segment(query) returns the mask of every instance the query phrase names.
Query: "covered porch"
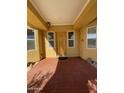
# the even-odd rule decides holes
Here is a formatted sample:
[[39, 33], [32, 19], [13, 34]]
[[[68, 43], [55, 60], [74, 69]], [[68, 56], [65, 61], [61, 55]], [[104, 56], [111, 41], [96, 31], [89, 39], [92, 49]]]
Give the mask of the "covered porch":
[[[32, 64], [32, 65], [31, 69], [27, 72], [28, 74], [28, 80], [27, 84], [28, 88], [28, 93], [91, 93], [90, 90], [93, 93], [96, 93], [96, 89], [97, 69], [86, 61], [88, 59], [92, 62], [96, 62], [97, 58], [97, 52], [96, 54], [97, 46], [97, 41], [96, 37], [97, 29], [97, 0], [67, 0], [59, 0], [61, 1], [56, 0], [52, 0], [52, 3], [48, 0], [28, 0], [27, 5], [27, 51], [27, 62]], [[64, 60], [60, 60], [59, 57], [67, 57], [67, 59], [65, 58]]]

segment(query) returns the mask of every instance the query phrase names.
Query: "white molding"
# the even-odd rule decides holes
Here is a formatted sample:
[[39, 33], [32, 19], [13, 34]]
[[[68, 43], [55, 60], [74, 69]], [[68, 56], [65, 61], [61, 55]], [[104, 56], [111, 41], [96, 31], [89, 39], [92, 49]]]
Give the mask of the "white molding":
[[88, 4], [90, 0], [87, 0], [86, 2], [79, 13], [75, 19], [72, 24], [74, 25], [75, 23], [83, 12], [86, 7]]
[[91, 28], [96, 27], [96, 36], [97, 34], [97, 26], [95, 25], [93, 26], [88, 26], [86, 30], [86, 49], [96, 49], [97, 47], [97, 35], [96, 38], [96, 47], [94, 48], [88, 48], [88, 29]]
[[[67, 34], [67, 48], [75, 48], [75, 31], [68, 31]], [[71, 40], [71, 39], [68, 39], [68, 35], [69, 32], [73, 32], [74, 34], [74, 39], [73, 38], [72, 40], [74, 40], [74, 45], [73, 47], [69, 47], [69, 45], [68, 40]]]
[[[55, 24], [51, 22], [51, 25], [55, 26], [58, 25], [74, 25], [74, 24], [78, 19], [83, 12], [87, 5], [89, 4], [90, 0], [87, 0], [83, 6], [81, 10], [75, 18], [76, 19], [72, 20], [72, 23], [65, 23]], [[30, 1], [33, 6], [37, 11], [42, 18], [43, 18], [45, 22], [50, 21], [48, 20], [47, 19], [42, 13], [39, 7], [34, 1], [35, 0], [30, 0]]]
[[66, 23], [55, 24], [51, 23], [52, 26], [57, 26], [68, 25], [73, 25], [73, 23], [68, 23], [64, 24]]
[[47, 21], [47, 19], [43, 16], [41, 11], [37, 5], [34, 1], [35, 0], [30, 0], [31, 3], [36, 10], [39, 14], [44, 20], [46, 23]]

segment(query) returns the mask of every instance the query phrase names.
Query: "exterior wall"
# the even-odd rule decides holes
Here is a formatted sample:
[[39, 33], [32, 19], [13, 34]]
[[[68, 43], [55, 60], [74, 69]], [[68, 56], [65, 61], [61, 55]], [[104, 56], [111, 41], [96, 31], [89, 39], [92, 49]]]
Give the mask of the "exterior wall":
[[74, 24], [74, 28], [76, 29], [80, 29], [82, 26], [86, 25], [97, 17], [97, 0], [89, 0], [89, 3], [88, 4], [83, 11], [79, 17]]
[[44, 43], [44, 36], [43, 38], [44, 34], [44, 31], [39, 30], [38, 39], [39, 37], [39, 47], [40, 55], [40, 59], [44, 58], [45, 56], [45, 43], [44, 45], [45, 41]]
[[[41, 19], [38, 14], [36, 10], [34, 9], [29, 1], [30, 0], [28, 0], [27, 5], [27, 25], [33, 28], [36, 28], [37, 30], [35, 31], [36, 37], [36, 42], [35, 40], [36, 44], [35, 47], [37, 48], [35, 50], [27, 51], [27, 62], [34, 62], [39, 61], [42, 57], [43, 56], [44, 56], [43, 52], [44, 50], [42, 46], [43, 41], [42, 43], [43, 39], [42, 41], [42, 32], [41, 30], [43, 30], [47, 30], [46, 25], [45, 25], [43, 20], [39, 20]], [[39, 29], [41, 29], [40, 31]]]
[[38, 30], [35, 30], [35, 38], [36, 36], [35, 40], [36, 38], [35, 43], [36, 41], [35, 46], [35, 50], [31, 50], [27, 51], [27, 62], [33, 62], [41, 60], [40, 59], [40, 54], [39, 47], [39, 43], [38, 34], [39, 34]]
[[45, 33], [44, 31], [44, 35], [45, 45], [45, 57], [56, 57], [56, 46], [53, 48], [49, 48], [48, 45], [48, 40], [47, 35], [48, 31], [46, 31]]
[[45, 57], [44, 40], [43, 42], [43, 31], [41, 30], [47, 30], [47, 27], [45, 23], [41, 18], [41, 16], [40, 18], [36, 10], [34, 10], [34, 9], [28, 1], [27, 5], [28, 3], [27, 12], [27, 25], [33, 28], [37, 29], [38, 30], [34, 32], [36, 32], [36, 50], [27, 51], [27, 62], [33, 62], [38, 61], [42, 58]]
[[48, 30], [48, 25], [47, 24], [39, 14], [35, 8], [33, 6], [29, 0], [27, 0], [27, 21], [28, 25], [32, 26], [33, 27], [38, 28], [42, 30]]
[[67, 46], [67, 56], [69, 57], [73, 57], [77, 56], [75, 57], [79, 56], [79, 32], [77, 31], [75, 31], [75, 47], [73, 48], [68, 48]]
[[37, 16], [31, 11], [32, 10], [27, 7], [27, 24], [31, 26], [32, 27], [38, 28], [41, 29], [45, 29], [43, 25], [39, 19], [38, 20]]
[[81, 28], [80, 31], [80, 57], [86, 59], [89, 57], [95, 60], [96, 62], [97, 58], [97, 49], [92, 49], [86, 48], [87, 36], [86, 38], [87, 32], [87, 27], [92, 26], [96, 26], [97, 25], [97, 21], [96, 20], [89, 25], [87, 25]]
[[66, 43], [65, 47], [66, 45], [66, 56], [70, 57], [79, 56], [79, 39], [78, 34], [80, 34], [71, 27], [73, 26], [55, 26], [57, 27], [53, 27], [49, 30], [55, 32], [55, 42], [56, 44], [54, 48], [49, 48], [48, 46], [47, 33], [46, 31], [44, 35], [45, 43], [45, 49], [46, 57], [57, 57], [57, 42], [56, 41], [60, 38], [61, 38], [60, 36], [57, 40], [57, 33], [62, 32], [66, 32], [66, 34], [64, 38], [67, 38], [67, 32], [70, 31], [75, 31], [75, 47], [73, 48], [68, 48]]

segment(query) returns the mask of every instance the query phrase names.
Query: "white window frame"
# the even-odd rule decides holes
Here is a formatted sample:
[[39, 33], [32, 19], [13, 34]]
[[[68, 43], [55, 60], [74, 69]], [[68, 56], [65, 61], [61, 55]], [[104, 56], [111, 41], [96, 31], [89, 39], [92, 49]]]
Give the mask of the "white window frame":
[[[97, 47], [97, 26], [95, 25], [93, 26], [91, 26], [87, 27], [86, 36], [86, 48], [89, 49], [96, 49]], [[93, 28], [96, 27], [96, 47], [94, 48], [89, 48], [88, 45], [88, 32], [89, 30], [87, 29]]]
[[[69, 48], [75, 48], [75, 31], [68, 31], [67, 34], [67, 47]], [[73, 39], [69, 39], [69, 32], [73, 32], [74, 34], [74, 38]], [[71, 47], [69, 45], [69, 40], [73, 40], [74, 41], [74, 45]]]
[[[31, 29], [34, 33], [34, 39], [33, 39], [35, 43], [34, 47], [35, 45], [35, 48], [33, 49], [27, 50], [28, 52], [35, 51], [36, 51], [37, 47], [36, 46], [36, 29], [33, 28], [28, 26], [27, 29]], [[30, 40], [32, 40], [31, 38]], [[27, 40], [28, 40], [28, 39], [27, 38]]]
[[[55, 48], [56, 47], [55, 44], [56, 46], [55, 37], [55, 32], [53, 31], [48, 31], [47, 34], [48, 46], [48, 48], [52, 49], [50, 48]], [[52, 32], [53, 34], [53, 39], [51, 40], [48, 39], [48, 34]], [[49, 46], [49, 41], [54, 41], [54, 46], [52, 47]]]

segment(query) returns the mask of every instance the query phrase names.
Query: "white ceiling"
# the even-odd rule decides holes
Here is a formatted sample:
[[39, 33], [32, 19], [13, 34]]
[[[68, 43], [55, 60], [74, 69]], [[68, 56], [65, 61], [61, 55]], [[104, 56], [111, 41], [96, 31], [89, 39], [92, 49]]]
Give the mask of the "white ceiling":
[[49, 21], [52, 25], [70, 25], [74, 24], [74, 23], [77, 19], [83, 10], [86, 5], [88, 4], [89, 0], [30, 0], [32, 4], [43, 18], [45, 21]]

